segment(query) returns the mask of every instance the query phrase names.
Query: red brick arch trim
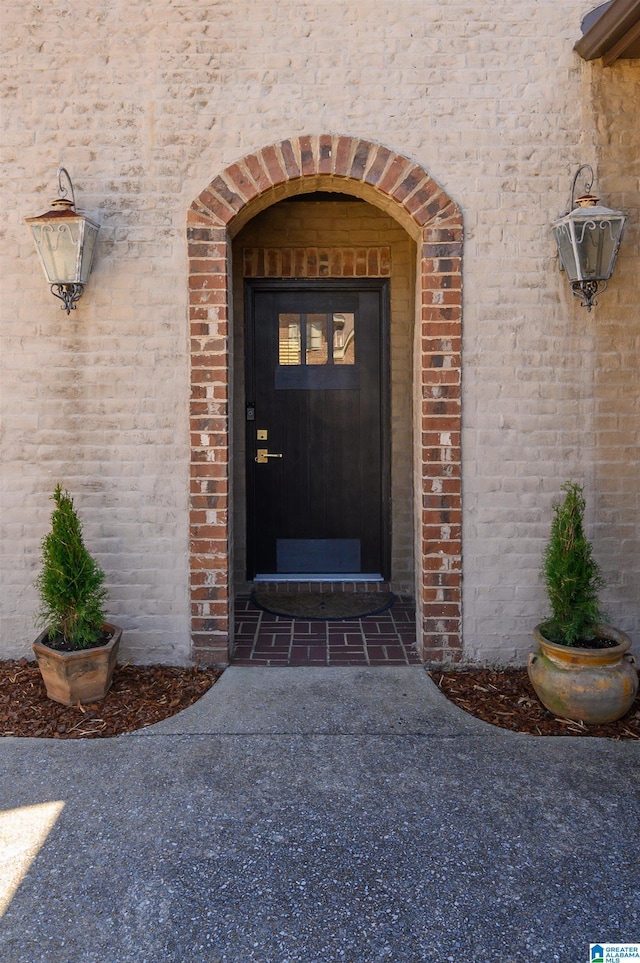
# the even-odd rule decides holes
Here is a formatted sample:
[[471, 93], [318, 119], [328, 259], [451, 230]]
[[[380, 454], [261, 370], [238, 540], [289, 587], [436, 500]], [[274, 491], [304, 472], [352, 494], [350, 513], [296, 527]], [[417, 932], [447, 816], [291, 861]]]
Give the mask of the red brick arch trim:
[[461, 397], [462, 219], [459, 209], [421, 166], [379, 144], [344, 136], [325, 134], [288, 139], [253, 153], [222, 171], [192, 204], [188, 214], [189, 298], [191, 369], [190, 577], [193, 660], [202, 663], [226, 664], [233, 630], [233, 609], [229, 418], [230, 414], [230, 240], [255, 213], [286, 196], [307, 190], [331, 189], [359, 195], [396, 217], [419, 243], [419, 302], [416, 306], [414, 445], [414, 487], [416, 530], [416, 594], [419, 648], [425, 660], [455, 661], [461, 658]]

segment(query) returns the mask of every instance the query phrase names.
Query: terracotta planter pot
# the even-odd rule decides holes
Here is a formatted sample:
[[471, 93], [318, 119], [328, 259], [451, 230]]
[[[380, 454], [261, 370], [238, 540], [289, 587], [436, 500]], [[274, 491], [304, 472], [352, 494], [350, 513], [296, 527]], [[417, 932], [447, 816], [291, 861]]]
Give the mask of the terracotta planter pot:
[[98, 647], [71, 652], [58, 651], [49, 647], [44, 641], [48, 636], [48, 629], [44, 630], [34, 643], [33, 647], [49, 698], [65, 705], [74, 705], [98, 701], [105, 697], [111, 684], [123, 629], [105, 622], [102, 630], [113, 633], [109, 643]]
[[579, 648], [557, 644], [549, 641], [543, 636], [538, 625], [532, 632], [539, 646], [539, 651], [529, 655], [528, 674], [535, 691], [543, 705], [558, 717], [590, 724], [601, 724], [619, 719], [630, 709], [638, 689], [638, 678], [633, 655], [627, 654], [632, 642], [626, 634], [607, 625], [597, 626], [599, 635], [616, 641], [616, 646], [608, 648]]

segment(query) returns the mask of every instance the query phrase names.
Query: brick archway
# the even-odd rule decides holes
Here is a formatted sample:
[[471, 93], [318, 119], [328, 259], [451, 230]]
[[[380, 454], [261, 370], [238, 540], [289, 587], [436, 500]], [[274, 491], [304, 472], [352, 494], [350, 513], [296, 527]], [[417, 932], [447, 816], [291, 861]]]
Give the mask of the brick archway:
[[190, 206], [187, 225], [189, 268], [189, 310], [191, 349], [190, 585], [193, 658], [195, 662], [226, 664], [233, 623], [230, 438], [230, 381], [231, 239], [256, 213], [289, 195], [314, 190], [340, 190], [358, 195], [395, 217], [417, 242], [419, 255], [414, 368], [414, 501], [418, 645], [424, 660], [457, 661], [461, 656], [461, 399], [462, 219], [459, 209], [422, 167], [380, 145], [355, 138], [330, 134], [289, 139], [251, 154], [221, 172]]

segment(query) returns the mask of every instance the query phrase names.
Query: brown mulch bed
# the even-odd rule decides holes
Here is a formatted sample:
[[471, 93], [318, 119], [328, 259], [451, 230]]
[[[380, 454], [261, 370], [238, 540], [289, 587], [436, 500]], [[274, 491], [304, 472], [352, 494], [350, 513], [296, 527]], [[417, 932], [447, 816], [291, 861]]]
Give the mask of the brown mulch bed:
[[547, 736], [580, 736], [605, 737], [617, 740], [640, 739], [640, 691], [628, 713], [617, 722], [590, 726], [556, 718], [539, 701], [529, 681], [526, 669], [512, 669], [496, 670], [475, 668], [442, 672], [434, 669], [429, 674], [449, 700], [472, 715], [496, 726], [514, 731]]
[[[58, 738], [86, 738], [107, 737], [138, 730], [173, 715], [197, 701], [219, 678], [221, 671], [213, 668], [183, 668], [159, 665], [117, 665], [113, 685], [104, 701], [82, 706], [66, 707], [48, 699], [36, 662], [21, 660], [0, 662], [0, 735]], [[451, 671], [433, 670], [430, 674], [436, 684], [451, 701], [472, 715], [501, 728], [538, 735], [600, 736], [619, 740], [640, 739], [640, 694], [625, 717], [617, 722], [598, 726], [587, 726], [555, 718], [539, 702], [531, 686], [525, 669], [505, 669], [501, 670], [467, 668]]]
[[105, 699], [96, 703], [67, 707], [49, 699], [36, 662], [21, 660], [0, 662], [0, 735], [58, 738], [86, 738], [107, 737], [137, 730], [172, 716], [197, 701], [216, 681], [222, 671], [211, 668], [183, 668], [159, 665], [140, 665], [124, 664], [116, 666], [112, 686]]

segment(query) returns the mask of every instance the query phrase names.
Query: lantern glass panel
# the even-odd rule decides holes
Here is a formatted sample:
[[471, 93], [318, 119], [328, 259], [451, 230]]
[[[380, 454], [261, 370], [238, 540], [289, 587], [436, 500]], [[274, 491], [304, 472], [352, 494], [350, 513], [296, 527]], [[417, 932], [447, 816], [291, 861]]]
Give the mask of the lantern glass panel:
[[611, 255], [613, 247], [609, 225], [606, 221], [587, 221], [583, 224], [578, 226], [578, 246], [583, 277], [586, 282], [609, 277], [606, 270], [611, 262]]
[[84, 242], [82, 247], [78, 281], [83, 284], [87, 284], [91, 272], [97, 236], [99, 228], [86, 218], [83, 225], [84, 237]]
[[576, 209], [555, 223], [552, 228], [557, 245], [562, 265], [570, 282], [609, 279], [612, 274], [626, 218], [625, 214], [600, 207]]
[[583, 274], [584, 279], [608, 279], [612, 274], [624, 222], [624, 217], [605, 218], [585, 222], [582, 237], [579, 242]]
[[78, 279], [78, 245], [81, 234], [81, 220], [67, 219], [63, 220], [41, 221], [31, 224], [33, 234], [37, 249], [40, 255], [44, 270], [50, 283], [75, 283]]
[[572, 225], [564, 222], [553, 226], [553, 233], [557, 244], [562, 266], [565, 271], [570, 282], [578, 280], [579, 276], [576, 262], [575, 251], [572, 239]]

